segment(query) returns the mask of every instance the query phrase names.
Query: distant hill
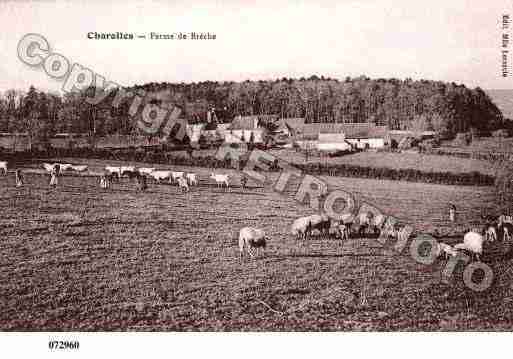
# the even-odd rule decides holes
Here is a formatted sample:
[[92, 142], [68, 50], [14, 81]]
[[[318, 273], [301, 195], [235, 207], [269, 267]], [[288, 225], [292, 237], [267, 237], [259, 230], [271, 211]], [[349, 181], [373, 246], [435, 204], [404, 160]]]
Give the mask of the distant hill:
[[484, 90], [501, 111], [504, 117], [508, 118], [513, 120], [513, 89], [503, 90], [494, 90]]

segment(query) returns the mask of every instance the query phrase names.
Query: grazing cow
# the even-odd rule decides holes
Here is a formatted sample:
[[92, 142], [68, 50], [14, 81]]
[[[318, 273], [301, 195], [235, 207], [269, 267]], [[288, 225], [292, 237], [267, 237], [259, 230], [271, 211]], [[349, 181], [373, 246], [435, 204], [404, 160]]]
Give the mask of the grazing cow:
[[8, 162], [6, 161], [0, 161], [0, 170], [1, 170], [3, 175], [7, 175], [7, 168]]
[[240, 259], [243, 260], [244, 248], [252, 258], [254, 257], [252, 250], [254, 247], [256, 250], [256, 254], [258, 257], [259, 249], [266, 249], [266, 243], [269, 239], [263, 230], [250, 227], [245, 227], [240, 230], [239, 235], [239, 245]]
[[171, 174], [171, 171], [165, 170], [154, 170], [156, 171], [152, 171], [149, 175], [155, 179], [159, 184], [161, 181], [162, 180], [170, 178]]
[[71, 170], [73, 166], [73, 165], [68, 163], [64, 164], [55, 163], [54, 166], [58, 166], [60, 167], [60, 171], [64, 171]]
[[71, 169], [77, 172], [85, 172], [87, 170], [88, 166], [86, 165], [73, 165], [72, 164]]
[[138, 173], [136, 170], [135, 166], [121, 166], [120, 169], [120, 177], [122, 177], [126, 176], [130, 179], [133, 179]]
[[291, 233], [299, 239], [308, 239], [310, 236], [313, 229], [317, 229], [320, 231], [324, 229], [322, 224], [325, 218], [318, 214], [314, 214], [306, 217], [302, 217], [294, 221], [291, 227]]
[[373, 230], [374, 234], [378, 234], [382, 228], [383, 228], [387, 221], [387, 217], [386, 216], [382, 214], [379, 214], [371, 218], [370, 225], [371, 229]]
[[241, 182], [241, 186], [244, 190], [246, 187], [247, 181], [248, 181], [247, 177], [243, 176], [242, 175], [240, 182]]
[[364, 212], [359, 214], [358, 217], [358, 223], [359, 227], [358, 228], [358, 233], [360, 236], [365, 235], [366, 231], [370, 226], [373, 216], [372, 212], [368, 211], [370, 212]]
[[123, 171], [128, 171], [135, 172], [136, 170], [135, 166], [121, 166], [120, 169], [121, 169], [121, 173], [125, 172]]
[[406, 242], [409, 238], [412, 232], [412, 227], [405, 225], [407, 226], [402, 226], [396, 225], [394, 231], [395, 231], [395, 235], [394, 235], [399, 243], [406, 243]]
[[20, 187], [23, 186], [23, 175], [21, 169], [17, 169], [15, 172], [15, 175], [16, 187]]
[[509, 223], [503, 223], [501, 227], [499, 229], [499, 233], [501, 233], [501, 235], [502, 241], [507, 242], [509, 242], [513, 233], [513, 224]]
[[487, 240], [484, 236], [479, 233], [471, 231], [472, 232], [467, 232], [464, 236], [463, 243], [459, 243], [454, 246], [454, 250], [465, 250], [471, 252], [477, 259], [479, 262], [483, 249], [483, 243]]
[[349, 229], [349, 225], [343, 223], [343, 221], [333, 221], [330, 228], [332, 233], [334, 232], [337, 239], [346, 240], [350, 239], [349, 238], [350, 231]]
[[399, 228], [400, 227], [395, 225], [391, 222], [387, 220], [383, 226], [383, 227], [380, 232], [380, 237], [385, 239], [392, 238], [396, 237], [398, 233]]
[[43, 166], [46, 171], [50, 173], [51, 172], [52, 172], [55, 166], [54, 164], [43, 163]]
[[112, 174], [116, 174], [119, 180], [121, 177], [121, 167], [111, 166], [106, 166], [105, 169], [108, 173]]
[[453, 247], [445, 243], [439, 242], [438, 242], [435, 249], [436, 256], [437, 258], [441, 256], [442, 255], [444, 255], [445, 259], [448, 259], [450, 255], [451, 256], [455, 256], [459, 253]]
[[488, 225], [485, 231], [485, 236], [487, 241], [494, 242], [498, 237], [496, 228], [492, 225]]
[[137, 189], [140, 191], [146, 191], [148, 187], [147, 183], [147, 179], [145, 175], [142, 175], [137, 172], [134, 173], [137, 173], [136, 180], [137, 178]]
[[122, 172], [122, 176], [125, 177], [126, 177], [131, 181], [134, 179], [138, 179], [141, 175], [136, 171], [126, 170], [126, 169]]
[[155, 171], [155, 168], [138, 168], [138, 172], [142, 175], [148, 175], [152, 172]]
[[180, 177], [177, 179], [179, 188], [183, 191], [187, 192], [189, 191], [189, 187], [188, 184], [187, 179], [183, 177]]
[[171, 177], [169, 178], [169, 182], [172, 183], [178, 183], [178, 179], [181, 178], [183, 178], [184, 174], [184, 172], [179, 172], [171, 171]]
[[513, 224], [513, 217], [511, 216], [502, 214], [502, 215], [499, 216], [498, 221], [498, 226], [499, 230], [505, 223], [508, 223]]
[[197, 183], [197, 178], [196, 174], [192, 173], [187, 173], [186, 176], [186, 178], [190, 186], [197, 186], [198, 182]]
[[329, 234], [329, 230], [331, 226], [331, 221], [329, 217], [325, 214], [321, 214], [323, 215], [313, 215], [311, 216], [312, 220], [311, 221], [312, 229], [315, 229], [319, 231], [321, 235], [326, 236]]
[[306, 217], [302, 217], [294, 221], [291, 226], [291, 234], [295, 236], [296, 236], [297, 239], [307, 239], [310, 234], [311, 229], [310, 216]]
[[354, 223], [355, 217], [350, 213], [346, 214], [343, 214], [341, 220], [342, 223], [346, 226], [349, 233], [351, 233], [351, 230]]
[[229, 175], [224, 175], [211, 173], [210, 178], [214, 180], [219, 188], [219, 186], [224, 186], [229, 187]]

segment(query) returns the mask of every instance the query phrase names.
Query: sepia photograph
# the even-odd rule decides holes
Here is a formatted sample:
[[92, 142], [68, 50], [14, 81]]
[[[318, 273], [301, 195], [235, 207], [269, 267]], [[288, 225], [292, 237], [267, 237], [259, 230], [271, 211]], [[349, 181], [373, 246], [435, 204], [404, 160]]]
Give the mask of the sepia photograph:
[[438, 332], [510, 332], [513, 328], [513, 86], [511, 43], [513, 3], [505, 0], [477, 3], [463, 0], [430, 2], [361, 0], [275, 1], [79, 1], [0, 1], [0, 335], [7, 343], [14, 333], [44, 333], [42, 352], [79, 352], [86, 339], [80, 333], [132, 333], [137, 340], [151, 333], [246, 333], [250, 339], [261, 333], [272, 341], [285, 333], [329, 333]]

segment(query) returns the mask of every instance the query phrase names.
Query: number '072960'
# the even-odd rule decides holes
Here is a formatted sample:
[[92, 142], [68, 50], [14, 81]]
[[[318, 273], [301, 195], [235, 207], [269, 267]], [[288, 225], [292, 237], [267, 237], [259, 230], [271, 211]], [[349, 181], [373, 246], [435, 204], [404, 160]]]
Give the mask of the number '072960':
[[75, 349], [79, 349], [79, 342], [77, 341], [59, 341], [55, 340], [55, 341], [52, 340], [48, 342], [49, 349], [52, 350], [60, 350]]

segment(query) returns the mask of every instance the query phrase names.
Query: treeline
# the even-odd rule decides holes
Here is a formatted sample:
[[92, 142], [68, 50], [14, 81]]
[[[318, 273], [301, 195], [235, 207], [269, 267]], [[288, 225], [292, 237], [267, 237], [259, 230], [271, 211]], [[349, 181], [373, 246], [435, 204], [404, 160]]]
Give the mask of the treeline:
[[[313, 76], [309, 78], [293, 79], [284, 78], [272, 81], [216, 82], [209, 81], [189, 84], [151, 83], [124, 90], [146, 94], [148, 101], [156, 104], [180, 106], [183, 115], [190, 123], [203, 122], [210, 116], [214, 116], [220, 122], [229, 122], [237, 115], [275, 114], [284, 117], [304, 117], [307, 122], [366, 122], [389, 126], [393, 129], [433, 130], [453, 136], [457, 133], [466, 132], [473, 128], [483, 132], [493, 131], [504, 126], [502, 113], [481, 88], [470, 89], [462, 85], [427, 80], [371, 79], [364, 76], [342, 80]], [[72, 132], [76, 133], [93, 132], [99, 135], [120, 134], [131, 134], [138, 130], [135, 122], [128, 116], [130, 104], [127, 100], [117, 107], [111, 106], [111, 101], [107, 100], [93, 107], [83, 100], [93, 89], [79, 93], [69, 93], [62, 96], [41, 92], [32, 87], [25, 93], [9, 89], [0, 98], [0, 131], [24, 131], [43, 137], [55, 132]]]
[[[221, 159], [211, 156], [194, 157], [190, 156], [179, 156], [169, 152], [155, 150], [149, 151], [129, 149], [117, 150], [81, 148], [82, 149], [53, 149], [48, 151], [30, 152], [3, 157], [4, 160], [11, 160], [16, 163], [36, 158], [69, 157], [76, 157], [105, 160], [153, 163], [166, 165], [229, 169], [234, 168], [241, 170], [246, 166], [249, 156], [243, 156], [236, 163], [229, 158]], [[308, 163], [297, 164], [292, 162], [292, 165], [307, 174], [322, 176], [333, 176], [390, 180], [396, 180], [451, 185], [494, 186], [495, 177], [474, 171], [467, 173], [435, 172], [426, 172], [414, 169], [396, 169], [383, 167], [381, 168], [343, 164]], [[276, 172], [280, 170], [276, 162], [269, 165], [270, 171]]]

